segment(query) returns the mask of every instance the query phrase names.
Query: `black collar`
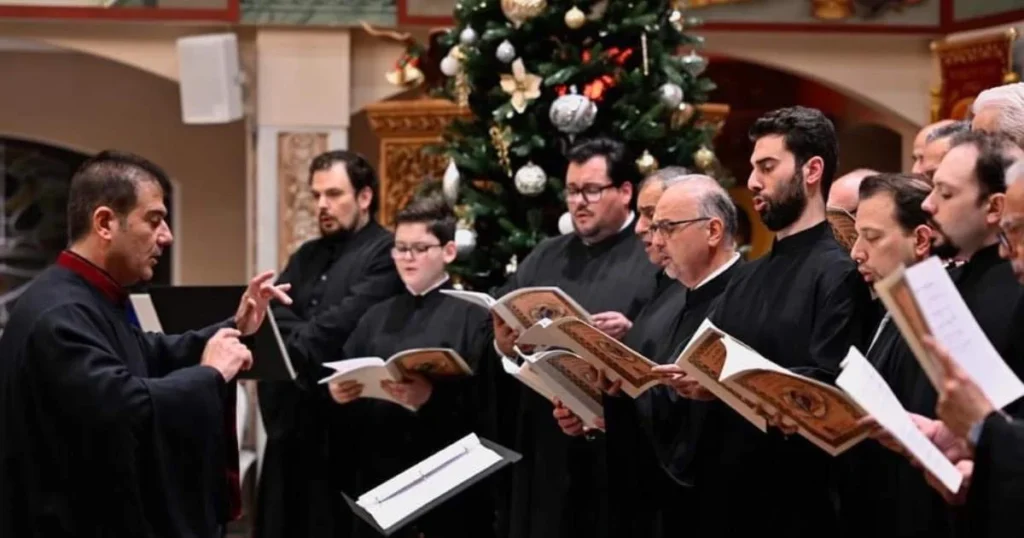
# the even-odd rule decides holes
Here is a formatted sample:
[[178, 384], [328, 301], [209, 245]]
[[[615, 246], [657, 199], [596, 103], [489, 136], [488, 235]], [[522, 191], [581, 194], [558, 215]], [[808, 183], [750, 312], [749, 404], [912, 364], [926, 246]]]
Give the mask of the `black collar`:
[[781, 255], [791, 253], [797, 253], [805, 251], [825, 238], [834, 238], [827, 221], [823, 220], [822, 222], [807, 229], [792, 235], [783, 239], [775, 239], [772, 246], [770, 256]]

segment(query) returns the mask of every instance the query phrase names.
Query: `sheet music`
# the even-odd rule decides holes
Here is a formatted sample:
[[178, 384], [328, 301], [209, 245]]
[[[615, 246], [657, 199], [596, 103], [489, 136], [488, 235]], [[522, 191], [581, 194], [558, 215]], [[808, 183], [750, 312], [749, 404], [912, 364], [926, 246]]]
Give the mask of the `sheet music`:
[[1016, 376], [986, 337], [938, 258], [932, 257], [906, 270], [906, 280], [915, 297], [924, 317], [936, 340], [946, 348], [954, 361], [975, 381], [995, 407], [1002, 408], [1024, 395], [1024, 384]]
[[359, 497], [356, 503], [370, 514], [381, 528], [387, 529], [446, 493], [502, 460], [499, 454], [483, 445], [475, 434], [470, 434]]
[[141, 329], [146, 332], [163, 333], [162, 327], [152, 299], [149, 294], [130, 294], [130, 301]]
[[943, 485], [954, 494], [959, 490], [963, 477], [956, 468], [916, 426], [889, 386], [877, 371], [856, 348], [852, 347], [841, 365], [842, 371], [836, 381], [837, 386], [843, 389], [855, 402], [872, 416], [880, 426], [888, 432], [902, 445], [931, 473], [940, 480]]

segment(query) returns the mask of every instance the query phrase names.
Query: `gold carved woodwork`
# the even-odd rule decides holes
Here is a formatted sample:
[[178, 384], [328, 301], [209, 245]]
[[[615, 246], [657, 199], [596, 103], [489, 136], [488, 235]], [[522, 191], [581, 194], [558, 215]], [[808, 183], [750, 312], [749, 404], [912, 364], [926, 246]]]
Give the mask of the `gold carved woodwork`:
[[470, 111], [447, 100], [423, 99], [378, 102], [367, 107], [367, 115], [371, 127], [380, 140], [378, 171], [380, 179], [380, 199], [378, 220], [382, 225], [390, 226], [396, 212], [406, 205], [423, 181], [432, 178], [439, 180], [443, 176], [447, 163], [447, 156], [424, 151], [426, 147], [439, 143], [446, 128], [456, 118], [470, 116]]
[[308, 181], [308, 170], [313, 158], [328, 150], [328, 132], [279, 132], [277, 138], [278, 218], [279, 225], [278, 236], [278, 266], [283, 267], [291, 255], [305, 242], [319, 236], [319, 226], [314, 203]]
[[970, 39], [946, 39], [930, 43], [930, 48], [939, 66], [939, 86], [931, 88], [931, 120], [936, 121], [943, 119], [967, 119], [974, 100], [980, 92], [990, 88], [1019, 81], [1019, 76], [1014, 70], [1013, 48], [1020, 34], [1015, 27]]
[[726, 104], [714, 103], [706, 103], [697, 105], [697, 110], [701, 113], [696, 123], [697, 127], [713, 126], [712, 138], [717, 137], [721, 131], [730, 112], [730, 106]]

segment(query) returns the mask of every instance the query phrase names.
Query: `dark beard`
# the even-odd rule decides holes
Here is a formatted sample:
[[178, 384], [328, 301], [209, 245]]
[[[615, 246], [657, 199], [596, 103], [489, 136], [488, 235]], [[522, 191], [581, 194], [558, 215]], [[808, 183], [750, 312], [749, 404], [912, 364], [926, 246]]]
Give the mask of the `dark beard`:
[[793, 177], [777, 195], [777, 199], [763, 199], [766, 203], [760, 214], [763, 223], [771, 232], [777, 232], [788, 227], [798, 220], [807, 206], [807, 197], [803, 187], [802, 173], [798, 170]]
[[951, 243], [948, 237], [945, 237], [945, 241], [940, 245], [936, 245], [933, 238], [931, 249], [931, 254], [936, 256], [944, 260], [955, 258], [959, 254], [960, 250], [956, 245]]

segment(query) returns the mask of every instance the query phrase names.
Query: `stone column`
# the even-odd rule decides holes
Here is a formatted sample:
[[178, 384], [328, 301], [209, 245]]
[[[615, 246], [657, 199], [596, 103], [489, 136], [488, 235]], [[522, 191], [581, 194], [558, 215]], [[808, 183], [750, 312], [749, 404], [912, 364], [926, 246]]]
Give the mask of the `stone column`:
[[309, 193], [307, 177], [309, 162], [321, 151], [347, 148], [350, 116], [350, 33], [346, 30], [313, 31], [309, 30], [265, 29], [256, 34], [257, 69], [256, 186], [256, 241], [255, 268], [259, 271], [270, 269], [280, 270], [294, 250], [305, 241], [317, 235], [317, 223]]

